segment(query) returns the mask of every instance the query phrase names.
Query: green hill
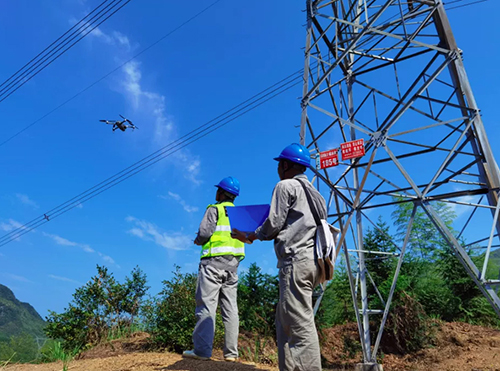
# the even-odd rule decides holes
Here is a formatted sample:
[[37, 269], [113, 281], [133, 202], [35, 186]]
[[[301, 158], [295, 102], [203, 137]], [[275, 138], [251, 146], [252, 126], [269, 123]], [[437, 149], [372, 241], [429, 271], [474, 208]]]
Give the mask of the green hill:
[[35, 336], [44, 336], [42, 331], [45, 325], [45, 321], [41, 317], [31, 305], [27, 303], [20, 302], [9, 288], [0, 284], [0, 341], [5, 341], [14, 335], [29, 334]]
[[500, 269], [500, 249], [498, 249], [496, 250], [491, 252], [489, 260], [490, 260], [492, 265], [497, 268]]

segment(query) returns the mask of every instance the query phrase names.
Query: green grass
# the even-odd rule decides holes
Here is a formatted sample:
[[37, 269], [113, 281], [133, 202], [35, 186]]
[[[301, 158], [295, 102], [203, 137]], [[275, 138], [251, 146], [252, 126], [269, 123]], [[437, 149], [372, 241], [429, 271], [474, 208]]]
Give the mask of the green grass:
[[79, 352], [79, 349], [74, 349], [70, 351], [64, 350], [60, 341], [54, 341], [49, 343], [46, 348], [42, 350], [42, 362], [48, 363], [53, 362], [61, 361], [63, 364], [63, 371], [67, 371], [70, 363]]

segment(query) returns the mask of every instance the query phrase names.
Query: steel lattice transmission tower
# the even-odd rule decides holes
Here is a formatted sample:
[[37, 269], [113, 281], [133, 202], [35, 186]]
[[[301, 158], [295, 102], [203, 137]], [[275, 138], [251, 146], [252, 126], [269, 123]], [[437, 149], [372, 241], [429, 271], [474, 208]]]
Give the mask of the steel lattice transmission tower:
[[[365, 157], [341, 161], [337, 167], [315, 171], [320, 190], [329, 192], [329, 221], [342, 229], [339, 247], [344, 252], [363, 350], [365, 363], [374, 363], [405, 252], [413, 251], [411, 232], [416, 213], [425, 214], [500, 316], [500, 301], [494, 289], [499, 280], [486, 275], [490, 252], [499, 246], [498, 235], [500, 231], [498, 194], [500, 182], [499, 170], [492, 154], [484, 126], [465, 71], [461, 50], [457, 47], [442, 0], [307, 0], [307, 29], [301, 127], [301, 140], [313, 154], [337, 148], [341, 142], [364, 139]], [[401, 203], [410, 204], [412, 212], [404, 238], [393, 243], [397, 248], [394, 253], [375, 253], [364, 250], [363, 235], [367, 228], [377, 228], [373, 220], [377, 213], [388, 216]], [[374, 283], [364, 262], [375, 257], [397, 259], [393, 282], [386, 298], [375, 288], [383, 307], [374, 308], [369, 301], [367, 290]], [[448, 204], [459, 216], [451, 230], [437, 210], [437, 205]], [[381, 316], [382, 320], [373, 344], [370, 339], [369, 316]], [[432, 261], [433, 251], [423, 252]], [[482, 256], [485, 263], [476, 265]]]

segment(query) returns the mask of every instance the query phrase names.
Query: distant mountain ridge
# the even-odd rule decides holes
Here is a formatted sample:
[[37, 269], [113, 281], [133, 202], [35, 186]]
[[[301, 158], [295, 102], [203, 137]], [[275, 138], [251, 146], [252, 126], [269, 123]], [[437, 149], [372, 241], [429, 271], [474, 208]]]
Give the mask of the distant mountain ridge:
[[34, 336], [43, 336], [43, 329], [45, 326], [45, 322], [37, 312], [30, 304], [19, 301], [8, 287], [0, 284], [0, 341], [6, 341], [12, 336], [27, 333]]

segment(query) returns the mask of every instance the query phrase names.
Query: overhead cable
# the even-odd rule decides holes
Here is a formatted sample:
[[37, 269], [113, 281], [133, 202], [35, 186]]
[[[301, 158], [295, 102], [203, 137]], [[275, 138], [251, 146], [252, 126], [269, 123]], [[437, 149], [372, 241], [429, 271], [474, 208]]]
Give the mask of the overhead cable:
[[[474, 1], [464, 4], [451, 7], [446, 7], [446, 10], [451, 10], [459, 8], [461, 8], [485, 2], [490, 0], [477, 0], [475, 1]], [[463, 0], [457, 0], [459, 1], [455, 1], [447, 3], [448, 4], [465, 1]]]
[[295, 86], [303, 82], [303, 69], [301, 69], [274, 84], [220, 115], [170, 143], [112, 176], [40, 216], [0, 237], [0, 247], [16, 239], [89, 200], [95, 197], [105, 191], [119, 184], [132, 176], [148, 168], [159, 161], [171, 155], [240, 117]]
[[[0, 85], [0, 102], [3, 101], [47, 67], [60, 57], [96, 28], [112, 16], [132, 0], [112, 0], [98, 11], [97, 11], [106, 1], [102, 3], [84, 18], [78, 22], [80, 26], [76, 28], [74, 26], [48, 47]], [[70, 34], [58, 42], [62, 37], [68, 33]], [[92, 13], [92, 17], [86, 18]]]
[[67, 104], [68, 103], [96, 85], [105, 79], [112, 74], [119, 70], [128, 63], [152, 48], [171, 35], [198, 17], [222, 0], [216, 0], [208, 6], [189, 18], [179, 25], [139, 52], [119, 65], [115, 68], [74, 95], [50, 111], [28, 125], [2, 142], [0, 142], [0, 146], [4, 145], [19, 135]]

